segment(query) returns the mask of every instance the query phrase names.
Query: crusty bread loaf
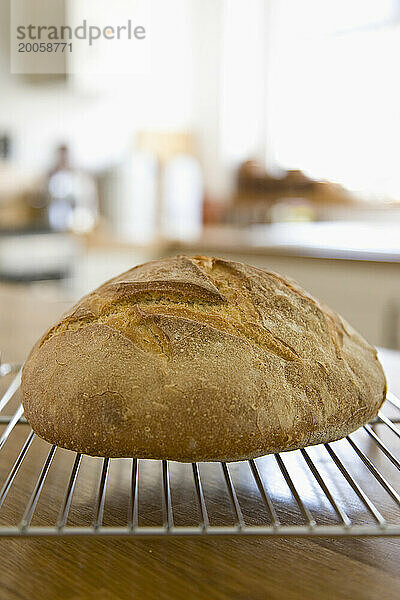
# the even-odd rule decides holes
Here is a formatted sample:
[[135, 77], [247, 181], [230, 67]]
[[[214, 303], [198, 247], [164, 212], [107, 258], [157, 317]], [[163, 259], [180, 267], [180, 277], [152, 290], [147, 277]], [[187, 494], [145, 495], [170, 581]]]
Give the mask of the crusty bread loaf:
[[25, 365], [22, 378], [23, 400], [26, 417], [37, 434], [52, 443], [87, 454], [113, 457], [124, 456], [191, 461], [239, 460], [339, 439], [348, 434], [375, 416], [384, 399], [386, 390], [385, 376], [374, 349], [338, 315], [316, 300], [291, 280], [255, 267], [218, 258], [177, 256], [140, 265], [109, 281], [84, 298], [36, 343]]

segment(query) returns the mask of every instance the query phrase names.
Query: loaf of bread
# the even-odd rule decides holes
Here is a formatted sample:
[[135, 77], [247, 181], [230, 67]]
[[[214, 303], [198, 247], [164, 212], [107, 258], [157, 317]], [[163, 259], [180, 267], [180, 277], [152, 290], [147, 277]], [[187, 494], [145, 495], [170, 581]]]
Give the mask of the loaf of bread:
[[385, 397], [385, 376], [374, 349], [341, 317], [315, 299], [291, 280], [256, 267], [217, 258], [176, 256], [139, 265], [107, 282], [78, 302], [35, 346], [25, 364], [22, 377], [23, 403], [26, 417], [36, 433], [49, 442], [86, 454], [113, 457], [136, 457], [185, 461], [234, 461], [335, 440], [348, 434], [375, 417]]

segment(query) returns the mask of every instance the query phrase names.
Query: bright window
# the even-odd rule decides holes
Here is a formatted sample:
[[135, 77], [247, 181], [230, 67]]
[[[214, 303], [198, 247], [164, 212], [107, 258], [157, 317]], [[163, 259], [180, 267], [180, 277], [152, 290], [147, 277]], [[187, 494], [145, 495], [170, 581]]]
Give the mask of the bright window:
[[400, 3], [396, 1], [374, 0], [294, 1], [283, 0], [272, 2], [267, 75], [267, 161], [274, 166], [301, 169], [310, 176], [338, 182], [353, 190], [362, 192], [364, 197], [386, 200], [400, 197]]

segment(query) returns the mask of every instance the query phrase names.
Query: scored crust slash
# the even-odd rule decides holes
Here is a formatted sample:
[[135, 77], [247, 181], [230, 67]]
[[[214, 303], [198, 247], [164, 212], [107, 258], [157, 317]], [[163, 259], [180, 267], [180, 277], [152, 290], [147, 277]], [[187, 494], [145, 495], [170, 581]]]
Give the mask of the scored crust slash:
[[375, 350], [339, 315], [315, 299], [291, 280], [259, 268], [218, 258], [177, 256], [139, 265], [107, 282], [82, 299], [36, 343], [25, 364], [22, 377], [23, 403], [26, 417], [36, 433], [48, 441], [76, 451], [98, 456], [151, 458], [184, 461], [235, 461], [335, 440], [347, 435], [376, 415], [386, 395], [386, 380]]

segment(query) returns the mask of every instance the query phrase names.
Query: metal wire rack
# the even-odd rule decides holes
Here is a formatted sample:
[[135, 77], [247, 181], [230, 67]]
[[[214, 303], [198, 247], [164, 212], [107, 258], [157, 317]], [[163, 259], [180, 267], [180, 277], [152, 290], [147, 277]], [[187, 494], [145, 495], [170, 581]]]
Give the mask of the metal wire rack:
[[24, 418], [19, 398], [20, 374], [18, 365], [1, 364], [0, 377], [4, 383], [14, 376], [0, 399], [0, 536], [169, 536], [182, 535], [353, 536], [400, 536], [400, 451], [400, 401], [390, 392], [378, 418], [341, 441], [238, 463], [195, 463], [189, 464], [133, 459], [94, 458], [67, 451], [37, 438]]

